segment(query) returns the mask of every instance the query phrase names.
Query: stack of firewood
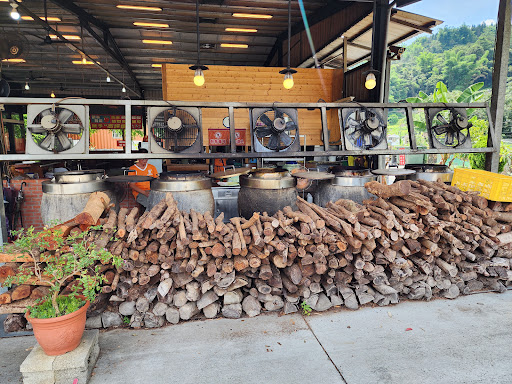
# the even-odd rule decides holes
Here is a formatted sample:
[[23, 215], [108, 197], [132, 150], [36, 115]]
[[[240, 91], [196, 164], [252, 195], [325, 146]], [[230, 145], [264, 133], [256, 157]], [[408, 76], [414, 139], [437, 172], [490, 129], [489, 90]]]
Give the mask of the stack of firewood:
[[398, 303], [401, 298], [430, 300], [434, 295], [453, 299], [461, 294], [490, 290], [502, 292], [512, 279], [512, 204], [492, 203], [474, 193], [461, 191], [441, 183], [401, 181], [389, 186], [373, 182], [367, 184], [367, 190], [377, 197], [361, 205], [349, 200], [332, 201], [324, 208], [298, 198], [296, 212], [287, 206], [273, 216], [256, 213], [248, 220], [236, 217], [225, 224], [223, 214], [214, 219], [210, 213], [180, 212], [171, 194], [151, 209], [139, 216], [138, 208], [111, 210], [104, 220], [102, 230], [90, 233], [90, 240], [123, 258], [123, 266], [117, 270], [108, 265], [102, 266], [106, 277], [102, 298], [109, 297], [107, 312], [130, 319], [131, 327], [158, 327], [166, 322], [175, 323], [201, 314], [210, 319], [220, 314], [226, 317], [255, 316], [262, 311], [282, 311], [289, 314], [307, 306], [319, 312], [340, 304], [352, 310], [369, 303], [384, 305]]
[[366, 188], [377, 197], [360, 205], [348, 200], [334, 201], [323, 208], [299, 198], [296, 212], [287, 206], [273, 216], [256, 213], [249, 219], [235, 218], [224, 224], [222, 214], [215, 219], [208, 213], [203, 215], [195, 211], [180, 212], [171, 194], [152, 209], [138, 217], [137, 209], [111, 212], [101, 233], [96, 234], [95, 242], [124, 258], [123, 272], [111, 287], [104, 287], [105, 292], [113, 291], [110, 310], [131, 318], [131, 325], [153, 327], [188, 319], [200, 313], [209, 318], [222, 314], [226, 317], [255, 316], [263, 310], [289, 313], [297, 311], [302, 303], [319, 312], [340, 304], [352, 309], [368, 303], [383, 305], [397, 302], [402, 298], [430, 300], [434, 295], [450, 298], [483, 290], [503, 291], [511, 278], [510, 266], [512, 235], [510, 205], [496, 203], [488, 207], [488, 201], [474, 193], [469, 193], [438, 183], [404, 181], [388, 186], [370, 182]]

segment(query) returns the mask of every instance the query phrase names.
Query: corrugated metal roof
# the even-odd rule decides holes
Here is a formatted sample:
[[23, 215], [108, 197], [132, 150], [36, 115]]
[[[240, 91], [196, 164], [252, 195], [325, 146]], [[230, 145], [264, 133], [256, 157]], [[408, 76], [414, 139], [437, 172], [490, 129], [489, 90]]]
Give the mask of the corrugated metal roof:
[[[129, 86], [133, 87], [133, 81], [90, 35], [85, 29], [81, 31], [79, 17], [62, 7], [76, 5], [108, 27], [120, 51], [144, 90], [161, 90], [161, 70], [151, 64], [171, 62], [176, 63], [193, 64], [197, 61], [196, 40], [196, 17], [195, 0], [174, 1], [160, 0], [135, 1], [131, 0], [109, 0], [65, 1], [47, 0], [47, 16], [60, 18], [61, 22], [49, 22], [60, 34], [84, 37], [73, 42], [90, 56], [97, 60], [115, 76], [122, 80]], [[215, 47], [201, 50], [201, 62], [207, 65], [262, 65], [273, 46], [277, 36], [287, 29], [288, 0], [262, 0], [257, 2], [245, 0], [200, 0], [200, 42]], [[43, 40], [48, 33], [37, 22], [24, 20], [14, 21], [9, 16], [11, 8], [8, 2], [0, 2], [0, 35], [13, 37], [16, 32], [23, 35], [29, 47], [23, 57], [27, 62], [19, 64], [3, 63], [2, 73], [9, 81], [20, 82], [22, 88], [27, 80], [32, 87], [28, 95], [51, 89], [57, 94], [80, 94], [80, 90], [90, 90], [110, 96], [107, 90], [112, 89], [117, 97], [122, 96], [119, 84], [107, 83], [105, 73], [91, 65], [72, 65], [71, 60], [82, 60], [81, 55], [75, 53], [62, 43], [45, 44]], [[40, 0], [24, 0], [19, 7], [20, 15], [24, 16], [22, 5], [38, 16], [44, 17], [44, 2]], [[234, 12], [265, 14], [274, 16], [268, 20], [242, 19], [231, 17]], [[327, 5], [328, 0], [303, 0], [309, 15]], [[116, 8], [117, 4], [140, 5], [162, 8], [161, 12], [153, 11], [129, 10]], [[135, 27], [133, 22], [166, 23], [167, 28]], [[301, 20], [298, 2], [292, 2], [292, 24]], [[228, 27], [256, 28], [258, 33], [225, 32]], [[221, 48], [220, 43], [241, 43], [250, 45], [248, 49]], [[171, 40], [173, 45], [143, 44], [143, 40]]]
[[[369, 57], [371, 51], [372, 39], [372, 35], [373, 13], [370, 14], [354, 25], [349, 28], [336, 39], [318, 51], [317, 56], [319, 62], [332, 68], [343, 68], [343, 40], [347, 38], [347, 62], [349, 66]], [[442, 21], [424, 16], [415, 14], [401, 10], [395, 10], [392, 15], [389, 23], [387, 40], [389, 45], [397, 45], [417, 35], [431, 30], [442, 23]], [[312, 67], [314, 64], [314, 59], [310, 58], [299, 65], [299, 67]]]
[[[25, 9], [44, 18], [44, 3], [47, 3], [47, 13], [49, 17], [57, 17], [62, 21], [50, 23], [51, 27], [64, 35], [78, 36], [73, 42], [78, 50], [82, 50], [96, 60], [114, 76], [125, 82], [130, 88], [135, 88], [135, 83], [128, 73], [105, 51], [105, 45], [119, 57], [123, 56], [127, 66], [143, 89], [154, 96], [161, 93], [161, 68], [154, 68], [152, 64], [169, 63], [195, 64], [197, 57], [195, 0], [170, 1], [164, 0], [80, 0], [75, 2], [63, 0], [23, 0], [18, 9], [23, 17]], [[119, 97], [128, 95], [120, 92], [120, 85], [114, 82], [108, 83], [104, 72], [92, 65], [73, 65], [72, 60], [82, 60], [81, 54], [73, 52], [68, 45], [53, 39], [51, 45], [44, 42], [47, 32], [37, 21], [13, 20], [9, 17], [11, 8], [8, 2], [0, 2], [0, 34], [9, 38], [22, 39], [25, 45], [22, 57], [27, 61], [20, 64], [2, 63], [2, 75], [25, 95], [48, 94], [53, 90], [57, 97], [71, 95]], [[260, 66], [265, 63], [278, 37], [287, 32], [287, 0], [200, 0], [200, 42], [211, 47], [201, 49], [201, 62], [206, 65], [239, 65]], [[307, 15], [314, 21], [319, 14], [326, 18], [338, 3], [331, 0], [303, 0]], [[402, 15], [400, 11], [392, 17], [419, 25], [438, 21], [420, 16]], [[273, 15], [267, 20], [234, 18], [232, 14], [236, 12]], [[117, 8], [118, 4], [141, 5], [161, 8], [161, 11], [126, 10]], [[91, 27], [92, 32], [80, 27], [79, 14], [83, 25], [93, 25], [93, 21], [110, 32], [113, 40], [104, 41], [103, 31], [96, 27]], [[292, 0], [292, 25], [303, 25], [298, 3]], [[156, 23], [167, 24], [165, 28], [140, 27], [134, 26], [134, 22]], [[240, 43], [249, 45], [249, 49], [222, 48], [221, 43]], [[257, 33], [226, 32], [226, 28], [257, 28]], [[143, 44], [144, 40], [171, 40], [173, 45]], [[371, 17], [353, 27], [365, 27], [371, 21]], [[366, 54], [351, 48], [356, 58]], [[26, 81], [31, 85], [30, 91], [22, 90]], [[362, 35], [357, 41], [366, 44]], [[408, 32], [396, 30], [403, 36]], [[358, 2], [345, 1], [356, 6]]]

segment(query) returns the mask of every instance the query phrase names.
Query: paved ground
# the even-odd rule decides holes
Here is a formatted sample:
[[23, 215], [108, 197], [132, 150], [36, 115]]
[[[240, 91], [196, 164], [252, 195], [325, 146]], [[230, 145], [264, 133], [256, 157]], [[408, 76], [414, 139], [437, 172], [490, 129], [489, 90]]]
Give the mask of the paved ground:
[[[230, 320], [222, 319], [190, 322], [154, 330], [129, 330], [121, 329], [100, 333], [101, 352], [90, 384], [119, 383], [143, 384], [174, 383], [301, 383], [396, 384], [435, 383], [465, 384], [482, 383], [491, 384], [512, 383], [512, 290], [503, 294], [482, 294], [463, 297], [452, 301], [438, 300], [431, 302], [405, 302], [395, 306], [380, 308], [365, 308], [357, 311], [337, 310], [304, 318], [298, 315], [282, 316], [271, 314], [249, 319]], [[34, 338], [25, 336], [0, 340], [0, 383], [17, 383], [22, 381], [18, 369], [34, 342]]]

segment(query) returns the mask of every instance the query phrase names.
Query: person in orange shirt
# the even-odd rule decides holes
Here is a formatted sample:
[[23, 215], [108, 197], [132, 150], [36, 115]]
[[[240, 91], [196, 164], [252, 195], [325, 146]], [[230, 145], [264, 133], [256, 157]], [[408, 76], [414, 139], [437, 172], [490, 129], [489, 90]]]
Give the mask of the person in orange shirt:
[[[148, 207], [148, 198], [150, 190], [150, 183], [148, 180], [147, 182], [131, 183], [129, 185], [136, 200], [141, 205], [146, 208]], [[148, 158], [140, 158], [134, 165], [129, 168], [135, 171], [135, 175], [144, 176], [150, 176], [156, 178], [158, 177], [158, 173], [156, 167], [151, 164], [148, 164]], [[140, 152], [143, 153], [149, 152], [145, 149], [141, 149]]]

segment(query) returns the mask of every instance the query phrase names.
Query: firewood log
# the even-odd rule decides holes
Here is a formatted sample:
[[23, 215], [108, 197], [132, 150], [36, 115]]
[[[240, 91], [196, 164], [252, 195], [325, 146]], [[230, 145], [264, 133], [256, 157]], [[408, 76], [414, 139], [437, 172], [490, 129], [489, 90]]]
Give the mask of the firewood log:
[[77, 223], [81, 225], [96, 225], [100, 217], [104, 211], [110, 203], [110, 199], [106, 193], [102, 192], [92, 192], [82, 212], [77, 215], [74, 220]]

